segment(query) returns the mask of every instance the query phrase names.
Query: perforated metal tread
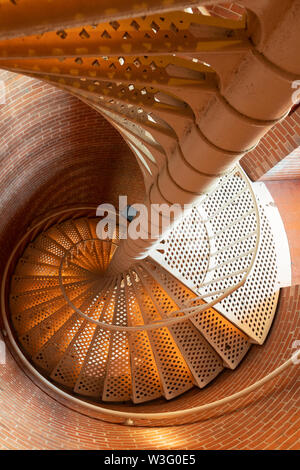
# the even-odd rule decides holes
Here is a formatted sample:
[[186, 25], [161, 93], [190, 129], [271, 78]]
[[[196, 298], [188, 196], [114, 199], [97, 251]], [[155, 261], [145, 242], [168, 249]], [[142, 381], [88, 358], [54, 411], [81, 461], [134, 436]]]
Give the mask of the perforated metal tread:
[[[102, 242], [89, 242], [96, 234], [96, 219], [79, 219], [60, 223], [39, 236], [26, 248], [13, 276], [11, 285], [10, 304], [12, 319], [20, 344], [37, 368], [53, 381], [79, 394], [105, 401], [125, 401], [131, 399], [137, 403], [164, 396], [169, 400], [196, 385], [203, 387], [212, 380], [223, 369], [222, 358], [214, 350], [192, 321], [150, 330], [143, 330], [143, 325], [155, 319], [163, 321], [171, 310], [177, 310], [180, 303], [180, 298], [171, 299], [168, 294], [142, 265], [100, 285], [96, 276], [105, 270], [113, 253], [112, 245]], [[142, 327], [136, 330], [112, 331], [91, 322], [88, 318], [120, 327]], [[76, 309], [87, 316], [82, 316]]]
[[[225, 366], [233, 369], [237, 367], [250, 347], [250, 343], [248, 337], [226, 319], [213, 307], [192, 316], [189, 321], [194, 325], [222, 359]], [[154, 278], [163, 288], [168, 295], [176, 301], [178, 309], [184, 307], [189, 300], [195, 298], [195, 293], [188, 288], [182, 283], [163, 269], [156, 263], [145, 260], [142, 265]], [[199, 300], [199, 306], [205, 302]]]
[[[251, 264], [256, 248], [258, 233], [259, 243], [254, 263], [244, 284], [213, 307], [227, 320], [255, 343], [262, 344], [267, 336], [275, 313], [279, 291], [278, 257], [274, 241], [274, 231], [262, 205], [259, 205], [249, 182], [238, 167], [235, 171], [221, 179], [217, 188], [199, 203], [152, 253], [151, 257], [199, 296], [203, 296], [206, 302], [213, 301], [223, 292], [241, 282]], [[193, 269], [193, 262], [196, 258], [197, 269]], [[281, 232], [282, 239], [286, 238], [284, 231]]]
[[[267, 189], [263, 183], [254, 183], [253, 187], [259, 209], [261, 230], [260, 245], [254, 266], [245, 283], [238, 291], [232, 294], [230, 305], [227, 299], [223, 299], [217, 306], [219, 311], [237, 325], [242, 324], [244, 325], [243, 329], [249, 337], [253, 338], [255, 342], [262, 344], [265, 340], [272, 323], [276, 310], [280, 287], [290, 285], [291, 281], [291, 263], [287, 238], [282, 220], [271, 196]], [[233, 303], [239, 307], [237, 311], [232, 316], [232, 310], [229, 306]]]

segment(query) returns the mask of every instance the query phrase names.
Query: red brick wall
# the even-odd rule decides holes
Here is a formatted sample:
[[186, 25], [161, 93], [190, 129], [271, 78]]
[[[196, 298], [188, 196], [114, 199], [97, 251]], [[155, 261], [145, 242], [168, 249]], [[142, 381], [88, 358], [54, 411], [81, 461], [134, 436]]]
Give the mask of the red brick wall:
[[103, 202], [117, 203], [118, 194], [128, 195], [129, 203], [139, 202], [143, 199], [144, 189], [141, 172], [135, 159], [125, 142], [111, 125], [95, 111], [77, 99], [64, 92], [37, 80], [0, 70], [0, 80], [4, 80], [6, 88], [6, 104], [0, 104], [0, 203], [1, 214], [0, 235], [0, 274], [9, 253], [26, 228], [38, 215], [43, 214], [62, 206], [77, 204], [99, 204]]
[[244, 7], [238, 3], [228, 2], [228, 3], [206, 6], [206, 8], [212, 17], [213, 16], [227, 18], [237, 20], [241, 18], [245, 11]]
[[243, 157], [240, 162], [243, 167], [250, 178], [254, 181], [259, 179], [268, 171], [300, 145], [300, 109], [298, 108], [284, 120], [274, 126], [261, 140], [255, 149]]
[[[165, 419], [160, 427], [125, 427], [118, 424], [107, 423], [78, 413], [63, 406], [43, 392], [31, 382], [18, 367], [12, 357], [8, 354], [6, 365], [0, 365], [0, 449], [140, 449], [300, 449], [299, 416], [300, 395], [299, 390], [299, 366], [294, 365], [276, 379], [267, 384], [258, 392], [254, 392], [245, 398], [201, 416], [192, 416], [200, 422], [168, 427]], [[151, 412], [166, 409], [173, 410], [208, 402], [231, 394], [258, 380], [288, 359], [294, 351], [292, 347], [293, 341], [300, 338], [300, 285], [282, 290], [277, 314], [267, 341], [262, 347], [253, 346], [243, 362], [236, 371], [225, 371], [206, 389], [190, 392], [177, 400], [161, 405], [148, 405], [142, 408]]]

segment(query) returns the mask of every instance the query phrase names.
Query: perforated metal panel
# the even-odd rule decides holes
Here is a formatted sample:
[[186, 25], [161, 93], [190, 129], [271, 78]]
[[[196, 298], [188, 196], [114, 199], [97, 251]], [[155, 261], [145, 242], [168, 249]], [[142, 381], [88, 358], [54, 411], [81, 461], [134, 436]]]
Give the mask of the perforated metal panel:
[[[103, 398], [104, 401], [112, 401], [129, 400], [131, 396], [131, 370], [130, 363], [129, 344], [127, 334], [125, 331], [117, 331], [112, 333], [108, 358], [107, 368], [107, 372], [104, 383]], [[122, 276], [119, 276], [117, 280], [117, 287], [115, 305], [113, 319], [113, 324], [121, 326], [127, 326], [127, 316], [125, 292], [125, 288]]]
[[[192, 375], [173, 338], [168, 328], [158, 328], [148, 333], [160, 374], [165, 397], [169, 399], [178, 395], [192, 387], [193, 383]], [[153, 292], [149, 286], [149, 280], [146, 272], [142, 273], [144, 278], [142, 281], [140, 270], [137, 276], [139, 281], [134, 280], [134, 273], [131, 277], [132, 281], [144, 318], [144, 322], [147, 323], [151, 320], [161, 320], [161, 315], [157, 310], [152, 297]]]
[[253, 270], [242, 287], [228, 298], [223, 299], [216, 308], [228, 318], [232, 322], [239, 327], [250, 337], [256, 342], [262, 344], [267, 336], [270, 327], [275, 313], [279, 292], [279, 287], [277, 282], [278, 276], [276, 253], [273, 236], [270, 226], [261, 206], [261, 242], [260, 247]]
[[[102, 329], [97, 326], [94, 331], [93, 336], [85, 356], [84, 362], [74, 388], [74, 392], [84, 395], [100, 398], [102, 395], [107, 368], [109, 348], [110, 347], [111, 333]], [[113, 293], [114, 282], [110, 282], [102, 291], [102, 296], [97, 299], [93, 306], [92, 311], [88, 313], [95, 319], [102, 318], [106, 313], [113, 315], [114, 304]], [[90, 305], [87, 310], [91, 309]]]
[[200, 287], [205, 276], [208, 267], [210, 250], [208, 235], [200, 214], [194, 207], [189, 214], [178, 225], [169, 235], [166, 239], [161, 242], [151, 254], [152, 258], [162, 265], [178, 278], [182, 280], [187, 285], [193, 287]]
[[[200, 387], [205, 385], [215, 377], [223, 368], [221, 360], [218, 356], [207, 344], [199, 330], [196, 329], [190, 320], [178, 323], [169, 327], [170, 332], [180, 350], [182, 355], [189, 367], [193, 375], [194, 380]], [[177, 299], [175, 295], [170, 296], [162, 286], [152, 277], [144, 273], [145, 282], [148, 282], [156, 308], [161, 312], [162, 318], [167, 318], [170, 311], [174, 311], [179, 305], [175, 303]]]
[[50, 377], [57, 382], [63, 384], [63, 385], [73, 389], [78, 377], [92, 338], [96, 325], [87, 323], [85, 320], [65, 352], [62, 358], [51, 373]]
[[[277, 281], [277, 257], [271, 228], [261, 204], [259, 208], [260, 218], [260, 244], [253, 269], [247, 278], [246, 283], [214, 307], [234, 324], [243, 331], [255, 342], [262, 343], [265, 339], [271, 325], [272, 319], [275, 313], [279, 291]], [[238, 196], [234, 202], [230, 204], [218, 215], [207, 222], [208, 232], [214, 234], [212, 240], [214, 244], [214, 249], [218, 254], [214, 256], [209, 268], [214, 267], [207, 275], [206, 280], [224, 278], [220, 281], [214, 282], [199, 289], [200, 293], [221, 289], [242, 278], [242, 273], [232, 276], [232, 272], [239, 272], [246, 269], [255, 247], [255, 231], [257, 227], [257, 223], [251, 200], [251, 195], [239, 177], [234, 173], [223, 188], [225, 193], [231, 191], [230, 195], [237, 192]], [[227, 202], [220, 189], [205, 202], [204, 207], [208, 215]], [[207, 301], [212, 297], [206, 297]], [[233, 222], [238, 219], [238, 223]]]
[[[132, 399], [136, 404], [162, 396], [162, 390], [160, 378], [150, 340], [147, 332], [143, 331], [136, 331], [134, 332], [129, 332], [128, 337], [130, 351], [132, 380]], [[124, 278], [125, 291], [126, 295], [126, 300], [127, 316], [129, 325], [143, 325], [144, 321], [136, 295], [130, 275], [128, 273]]]
[[111, 332], [103, 330], [98, 326], [95, 331], [93, 340], [92, 340], [81, 371], [76, 383], [74, 390], [76, 393], [100, 399], [102, 395], [108, 360], [109, 347], [111, 338]]
[[[244, 280], [247, 272], [247, 281], [237, 290], [214, 306], [211, 315], [215, 316], [215, 310], [224, 316], [223, 327], [217, 320], [219, 331], [226, 331], [226, 318], [230, 323], [230, 329], [235, 328], [235, 339], [230, 346], [227, 338], [222, 334], [228, 353], [230, 350], [230, 358], [226, 357], [224, 345], [218, 351], [226, 362], [233, 366], [239, 362], [236, 350], [243, 356], [248, 349], [246, 335], [254, 342], [262, 344], [268, 332], [276, 309], [278, 294], [278, 279], [276, 251], [271, 228], [262, 206], [259, 207], [260, 220], [258, 220], [256, 209], [257, 205], [255, 197], [250, 188], [250, 184], [240, 170], [236, 169], [233, 173], [220, 180], [218, 187], [194, 209], [194, 213], [198, 212], [201, 216], [192, 220], [199, 225], [198, 233], [206, 239], [202, 245], [209, 244], [207, 251], [209, 254], [205, 273], [200, 284], [197, 280], [198, 271], [193, 271], [186, 247], [176, 252], [164, 251], [169, 255], [164, 257], [160, 252], [154, 252], [150, 255], [167, 270], [179, 279], [197, 295], [204, 296], [203, 299], [208, 302], [218, 299], [220, 295]], [[176, 229], [178, 233], [186, 227], [190, 227], [192, 215], [188, 214]], [[257, 246], [258, 230], [260, 243], [255, 262], [250, 274], [248, 274]], [[172, 241], [175, 234], [175, 229], [159, 248], [170, 245], [168, 239]], [[240, 345], [239, 332], [244, 332], [246, 336], [242, 341], [243, 345]], [[187, 245], [189, 245], [189, 230], [185, 235]], [[188, 276], [182, 276], [183, 272], [188, 272]], [[202, 246], [200, 240], [198, 246]]]
[[[250, 344], [247, 336], [227, 320], [214, 308], [210, 308], [191, 316], [190, 321], [197, 329], [222, 359], [227, 367], [234, 368], [238, 365], [250, 347]], [[142, 264], [157, 280], [168, 294], [171, 297], [175, 300], [179, 308], [186, 306], [189, 300], [195, 298], [195, 293], [190, 290], [174, 277], [170, 275], [158, 265], [146, 261]], [[203, 305], [204, 301], [198, 300], [199, 305]]]
[[[208, 198], [198, 208], [202, 215], [210, 238], [211, 254], [208, 269], [204, 283], [210, 282], [210, 285], [200, 287], [199, 292], [204, 293], [208, 293], [231, 287], [243, 279], [245, 272], [250, 264], [256, 244], [257, 236], [256, 232], [258, 228], [257, 216], [255, 209], [253, 196], [247, 186], [245, 178], [242, 178], [240, 174], [237, 172], [225, 180], [224, 184], [220, 183], [221, 188], [217, 190]], [[216, 297], [206, 297], [207, 301]]]

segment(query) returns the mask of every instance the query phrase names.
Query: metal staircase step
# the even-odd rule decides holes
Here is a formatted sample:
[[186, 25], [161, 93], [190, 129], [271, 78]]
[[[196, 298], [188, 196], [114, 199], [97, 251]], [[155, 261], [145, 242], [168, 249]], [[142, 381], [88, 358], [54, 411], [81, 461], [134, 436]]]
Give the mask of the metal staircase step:
[[72, 219], [70, 219], [63, 222], [59, 225], [59, 229], [63, 234], [66, 238], [70, 240], [72, 244], [76, 244], [83, 240], [82, 239], [82, 238], [78, 230], [77, 231], [77, 226], [74, 224]]
[[39, 249], [46, 252], [52, 253], [61, 257], [65, 254], [66, 250], [66, 248], [64, 247], [55, 240], [49, 236], [48, 235], [48, 230], [45, 234], [44, 232], [36, 237], [32, 243], [33, 246], [37, 249]]
[[[223, 368], [221, 359], [207, 343], [198, 329], [197, 330], [189, 320], [168, 326], [169, 330], [192, 374], [195, 382], [201, 388], [205, 386], [219, 374]], [[157, 310], [160, 314], [161, 318], [167, 319], [170, 312], [178, 310], [178, 306], [175, 302], [175, 299], [169, 296], [163, 288], [148, 272], [137, 266], [136, 268], [139, 274], [140, 279], [143, 279], [144, 285], [148, 285], [148, 291]]]
[[[28, 330], [23, 331], [21, 339], [22, 343], [26, 348], [26, 352], [33, 358], [47, 342], [67, 321], [74, 313], [74, 309], [66, 303], [62, 307], [50, 314], [38, 324]], [[78, 308], [82, 307], [86, 299], [86, 293], [84, 292], [72, 300], [73, 304]]]
[[[237, 367], [249, 349], [251, 345], [247, 336], [232, 324], [225, 318], [214, 308], [209, 308], [192, 316], [191, 315], [190, 320], [220, 357], [221, 357], [225, 366], [233, 369]], [[197, 296], [189, 289], [177, 279], [157, 264], [152, 261], [145, 260], [142, 265], [163, 287], [170, 297], [174, 299], [179, 309], [187, 306], [189, 302]], [[200, 300], [195, 304], [201, 306], [206, 303]]]
[[[19, 333], [31, 329], [35, 325], [40, 322], [47, 317], [52, 313], [65, 305], [66, 301], [63, 294], [52, 299], [38, 304], [32, 307], [26, 308], [22, 311], [16, 309], [16, 312], [12, 312], [12, 319], [14, 326]], [[90, 287], [85, 285], [76, 289], [72, 290], [69, 294], [71, 300], [76, 297], [81, 293], [83, 293], [90, 289]]]
[[[68, 220], [59, 225], [59, 229], [63, 234], [67, 238], [68, 238], [73, 245], [79, 244], [80, 242], [84, 241], [76, 225], [73, 220]], [[93, 256], [89, 252], [88, 247], [84, 244], [78, 247], [80, 251], [85, 250], [85, 256], [76, 257], [76, 263], [84, 268], [93, 270], [97, 268], [97, 264], [96, 264]]]
[[65, 250], [69, 250], [74, 244], [71, 239], [64, 234], [63, 230], [61, 230], [61, 224], [58, 224], [50, 228], [47, 232], [47, 236], [53, 240], [53, 241], [62, 246]]
[[97, 235], [96, 230], [97, 224], [99, 221], [98, 219], [94, 218], [90, 218], [86, 219], [91, 236], [91, 238], [95, 239], [98, 238]]
[[35, 276], [47, 275], [58, 276], [58, 266], [52, 266], [48, 264], [33, 262], [31, 262], [23, 258], [20, 258], [18, 265], [14, 273], [20, 276], [28, 275]]
[[[10, 304], [12, 312], [17, 311], [17, 310], [21, 312], [25, 309], [33, 307], [42, 303], [56, 298], [62, 295], [61, 288], [59, 284], [58, 286], [49, 287], [41, 289], [33, 290], [21, 293], [15, 293], [10, 296]], [[85, 287], [93, 281], [87, 280], [82, 280], [80, 281], [73, 282], [66, 284], [64, 284], [64, 288], [67, 293], [70, 290], [77, 290], [78, 288]]]
[[62, 357], [49, 376], [58, 383], [60, 383], [66, 387], [73, 389], [77, 380], [91, 341], [96, 327], [96, 325], [84, 320]]
[[[261, 208], [261, 241], [257, 257], [252, 271], [248, 277], [245, 284], [236, 291], [231, 294], [230, 298], [223, 300], [215, 306], [218, 311], [247, 335], [253, 343], [262, 344], [265, 340], [270, 328], [275, 314], [279, 293], [279, 277], [273, 233], [269, 221]], [[284, 248], [284, 237], [282, 237], [282, 251]]]
[[[77, 313], [73, 313], [69, 319], [59, 329], [45, 344], [35, 356], [34, 361], [38, 367], [42, 368], [47, 374], [51, 373], [60, 361], [68, 347], [79, 331], [81, 327], [86, 321], [82, 316]], [[80, 309], [85, 310], [90, 304], [93, 298], [99, 290], [96, 286], [92, 295], [89, 289], [89, 297], [85, 295], [84, 300], [81, 305]]]
[[75, 225], [77, 230], [80, 235], [82, 241], [85, 240], [92, 238], [92, 235], [90, 230], [89, 225], [86, 218], [81, 218], [77, 219], [73, 219], [72, 221], [74, 225]]
[[[193, 378], [189, 369], [171, 335], [168, 328], [158, 328], [149, 331], [148, 334], [151, 345], [159, 373], [162, 385], [163, 393], [166, 399], [170, 399], [193, 387]], [[138, 275], [134, 271], [130, 271], [130, 276], [145, 324], [154, 321], [162, 320], [154, 305], [150, 296], [147, 292]]]
[[[16, 294], [21, 294], [40, 289], [46, 289], [46, 288], [59, 286], [59, 281], [58, 277], [50, 276], [25, 276], [21, 277], [17, 275], [13, 275], [11, 283], [11, 290]], [[64, 284], [68, 284], [82, 280], [82, 278], [77, 276], [64, 277]]]
[[26, 249], [23, 254], [23, 258], [28, 260], [32, 262], [36, 261], [42, 263], [50, 264], [58, 267], [61, 261], [61, 256], [35, 247], [34, 245], [29, 245]]
[[[74, 392], [87, 396], [96, 397], [100, 399], [102, 396], [107, 366], [107, 361], [111, 336], [111, 332], [102, 328], [97, 326], [95, 330], [79, 375], [74, 387]], [[113, 288], [115, 283], [111, 282], [103, 289], [101, 299], [99, 300], [100, 304], [96, 304], [94, 311], [95, 318], [103, 319], [105, 315], [108, 320], [109, 316], [113, 316], [114, 307]]]
[[[132, 394], [131, 398], [134, 403], [140, 403], [158, 398], [162, 395], [162, 387], [159, 373], [147, 331], [138, 330], [128, 333], [128, 338], [131, 362], [132, 386]], [[128, 323], [131, 326], [144, 325], [144, 320], [135, 293], [131, 280], [130, 275], [126, 273], [123, 277], [125, 289], [126, 303]]]
[[88, 350], [86, 354], [86, 358], [83, 364], [74, 387], [74, 392], [84, 396], [94, 397], [100, 400], [102, 396], [107, 367], [109, 348], [112, 333], [99, 327], [96, 328]]
[[[131, 395], [131, 374], [130, 357], [129, 344], [127, 334], [125, 331], [113, 331], [111, 335], [107, 361], [106, 375], [105, 377], [102, 396], [103, 401], [126, 401], [130, 399]], [[122, 280], [122, 276], [120, 275], [117, 280], [117, 285], [115, 305], [113, 316], [113, 324], [120, 326], [127, 326], [127, 315], [125, 299], [125, 289]]]

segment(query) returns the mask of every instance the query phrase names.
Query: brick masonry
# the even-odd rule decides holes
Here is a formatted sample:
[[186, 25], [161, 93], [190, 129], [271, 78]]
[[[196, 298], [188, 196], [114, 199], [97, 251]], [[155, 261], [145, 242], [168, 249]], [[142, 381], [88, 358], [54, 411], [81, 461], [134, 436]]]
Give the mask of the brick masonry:
[[227, 3], [215, 5], [207, 5], [206, 8], [210, 14], [212, 16], [221, 17], [235, 20], [239, 20], [245, 12], [245, 8], [241, 5], [237, 3], [229, 2]]
[[254, 181], [259, 179], [279, 162], [287, 156], [300, 145], [300, 108], [298, 108], [286, 118], [274, 126], [260, 141], [256, 148], [243, 157], [240, 163], [250, 178]]
[[143, 178], [135, 158], [127, 145], [118, 132], [99, 114], [71, 95], [40, 81], [5, 71], [0, 71], [0, 80], [4, 81], [6, 92], [6, 104], [0, 104], [0, 206], [2, 219], [0, 226], [0, 273], [10, 252], [29, 224], [39, 216], [59, 208], [76, 204], [100, 204], [104, 202], [116, 204], [119, 194], [128, 195], [128, 203], [141, 202], [144, 196]]
[[[6, 365], [0, 365], [0, 449], [296, 449], [300, 449], [299, 414], [300, 399], [299, 388], [299, 365], [294, 365], [280, 376], [267, 384], [259, 392], [254, 392], [245, 398], [236, 401], [225, 408], [216, 409], [205, 415], [192, 417], [197, 422], [171, 426], [147, 427], [127, 427], [117, 424], [108, 423], [82, 415], [65, 407], [40, 390], [19, 368], [8, 352]], [[292, 346], [295, 339], [300, 339], [300, 285], [282, 289], [277, 314], [267, 341], [262, 347], [253, 346], [243, 362], [236, 371], [225, 370], [207, 389], [191, 391], [174, 401], [161, 403], [161, 406], [149, 405], [139, 408], [145, 411], [172, 410], [186, 408], [205, 403], [224, 397], [238, 391], [261, 378], [288, 359], [294, 351]]]

